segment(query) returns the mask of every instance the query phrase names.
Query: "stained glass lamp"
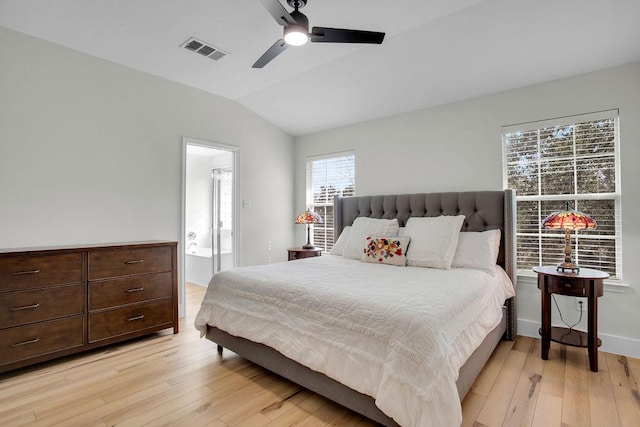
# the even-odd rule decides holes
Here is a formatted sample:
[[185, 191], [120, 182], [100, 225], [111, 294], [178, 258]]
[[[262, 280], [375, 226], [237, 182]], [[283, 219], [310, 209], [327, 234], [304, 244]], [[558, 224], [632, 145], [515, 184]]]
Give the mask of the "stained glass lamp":
[[596, 229], [596, 222], [588, 215], [581, 212], [569, 209], [569, 203], [567, 202], [565, 210], [552, 213], [542, 221], [542, 227], [549, 229], [565, 229], [565, 240], [564, 261], [557, 266], [557, 271], [565, 271], [578, 272], [579, 268], [577, 264], [572, 261], [571, 253], [570, 232], [574, 230], [592, 229]]
[[314, 212], [307, 210], [298, 215], [295, 220], [295, 224], [306, 224], [307, 228], [307, 240], [306, 244], [301, 247], [304, 249], [317, 249], [310, 241], [310, 228], [311, 224], [323, 223], [321, 216]]

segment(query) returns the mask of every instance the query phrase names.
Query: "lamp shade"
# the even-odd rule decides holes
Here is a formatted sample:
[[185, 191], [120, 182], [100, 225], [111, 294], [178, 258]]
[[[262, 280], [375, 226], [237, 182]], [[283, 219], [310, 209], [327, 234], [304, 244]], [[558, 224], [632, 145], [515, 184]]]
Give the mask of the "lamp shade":
[[567, 210], [555, 212], [546, 217], [542, 222], [542, 227], [552, 229], [576, 230], [589, 229], [596, 229], [596, 222], [588, 215], [581, 212], [567, 209]]
[[295, 222], [297, 224], [306, 224], [323, 223], [321, 216], [314, 212], [307, 210], [296, 216]]
[[308, 35], [304, 28], [300, 26], [296, 25], [291, 25], [284, 28], [284, 39], [286, 43], [292, 46], [301, 46], [307, 43], [309, 39]]

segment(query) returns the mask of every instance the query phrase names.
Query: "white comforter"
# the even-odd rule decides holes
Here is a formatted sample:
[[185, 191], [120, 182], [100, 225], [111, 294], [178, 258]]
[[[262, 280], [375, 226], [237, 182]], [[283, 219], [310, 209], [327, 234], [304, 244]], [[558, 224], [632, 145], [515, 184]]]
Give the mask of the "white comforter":
[[360, 392], [374, 397], [378, 407], [402, 426], [459, 426], [462, 420], [461, 407], [455, 383], [461, 366], [489, 332], [501, 321], [504, 300], [515, 293], [506, 272], [497, 267], [493, 274], [478, 270], [464, 269], [445, 270], [372, 264], [329, 255], [263, 266], [245, 267], [218, 273], [212, 279], [195, 322], [196, 327], [204, 334], [208, 324], [244, 338], [270, 346], [283, 354]]

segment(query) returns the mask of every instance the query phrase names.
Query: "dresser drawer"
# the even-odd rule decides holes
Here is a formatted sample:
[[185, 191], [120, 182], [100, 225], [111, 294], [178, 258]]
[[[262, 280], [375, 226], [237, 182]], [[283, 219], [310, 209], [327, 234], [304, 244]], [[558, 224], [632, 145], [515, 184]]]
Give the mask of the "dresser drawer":
[[89, 311], [97, 310], [166, 297], [172, 297], [172, 272], [160, 273], [134, 276], [102, 281], [92, 282], [89, 283]]
[[18, 290], [70, 283], [83, 281], [82, 272], [83, 262], [81, 253], [68, 253], [66, 254], [36, 255], [13, 255], [0, 258], [0, 291]]
[[10, 363], [52, 353], [71, 348], [83, 346], [83, 316], [76, 317], [67, 318], [11, 328], [0, 331], [0, 366]]
[[72, 315], [82, 315], [84, 311], [84, 286], [80, 284], [50, 287], [34, 290], [0, 293], [0, 328], [4, 328], [46, 320], [54, 319]]
[[162, 300], [139, 304], [106, 311], [89, 314], [89, 342], [93, 342], [123, 335], [152, 328], [160, 329], [173, 326], [173, 312], [172, 299], [168, 298]]
[[570, 278], [568, 279], [560, 277], [550, 276], [546, 276], [546, 280], [548, 280], [548, 292], [571, 296], [587, 297], [590, 296], [589, 286], [586, 280], [574, 279]]
[[171, 271], [172, 267], [171, 247], [135, 247], [128, 249], [93, 251], [89, 252], [88, 257], [88, 270], [89, 280], [94, 280], [119, 277], [130, 275]]

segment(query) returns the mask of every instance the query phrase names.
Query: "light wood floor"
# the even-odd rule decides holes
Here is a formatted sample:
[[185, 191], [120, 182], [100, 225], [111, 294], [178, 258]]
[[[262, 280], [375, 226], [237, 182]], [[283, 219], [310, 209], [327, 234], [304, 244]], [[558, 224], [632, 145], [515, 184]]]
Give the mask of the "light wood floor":
[[[187, 288], [187, 318], [182, 322], [180, 334], [174, 336], [169, 331], [147, 338], [0, 375], [0, 426], [110, 426], [114, 425], [133, 426], [177, 425], [190, 426], [374, 426], [370, 422], [347, 410], [247, 362], [226, 350], [223, 359], [218, 358], [214, 343], [200, 338], [191, 324], [204, 293], [204, 289], [191, 284]], [[501, 342], [463, 403], [464, 426], [640, 426], [640, 360], [599, 352], [600, 373], [589, 372], [586, 350], [552, 344], [549, 361], [540, 360], [540, 340], [519, 336], [515, 342]]]

